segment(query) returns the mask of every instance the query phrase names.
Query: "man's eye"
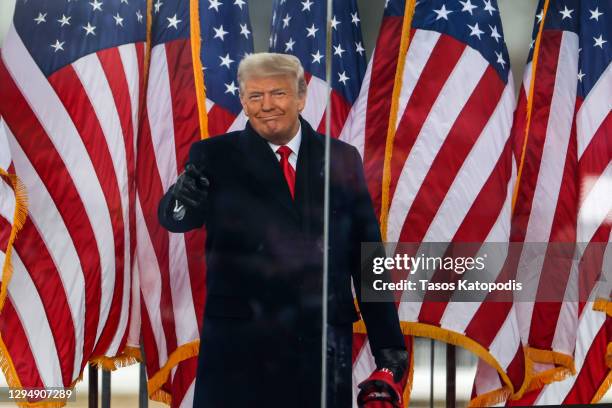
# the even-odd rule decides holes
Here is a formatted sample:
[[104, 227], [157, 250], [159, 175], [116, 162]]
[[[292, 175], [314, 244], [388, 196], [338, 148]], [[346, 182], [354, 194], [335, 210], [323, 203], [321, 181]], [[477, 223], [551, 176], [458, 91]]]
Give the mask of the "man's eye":
[[256, 101], [261, 99], [261, 95], [253, 95], [248, 98], [251, 100]]

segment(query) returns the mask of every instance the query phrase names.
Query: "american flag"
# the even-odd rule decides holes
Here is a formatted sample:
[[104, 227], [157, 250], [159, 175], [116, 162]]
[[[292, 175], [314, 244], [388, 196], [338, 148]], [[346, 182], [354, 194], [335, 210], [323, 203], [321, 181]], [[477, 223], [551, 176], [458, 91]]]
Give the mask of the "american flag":
[[244, 0], [237, 0], [229, 1], [207, 0], [201, 2], [200, 15], [202, 39], [201, 56], [206, 86], [206, 103], [208, 114], [208, 133], [213, 136], [231, 131], [243, 129], [247, 119], [242, 110], [238, 94], [237, 71], [238, 65], [242, 58], [253, 52], [253, 35], [249, 17], [248, 2]]
[[351, 108], [358, 96], [366, 66], [366, 58], [361, 31], [361, 23], [355, 0], [333, 0], [331, 19], [327, 19], [326, 2], [321, 0], [274, 0], [270, 40], [270, 51], [291, 54], [299, 58], [304, 68], [308, 85], [306, 104], [302, 115], [319, 133], [325, 133], [325, 113], [327, 102], [326, 66], [327, 24], [331, 24], [331, 88], [331, 137], [339, 137]]
[[[520, 329], [530, 359], [534, 361], [534, 391], [508, 405], [522, 404], [587, 403], [603, 396], [602, 384], [610, 384], [605, 348], [611, 337], [612, 328], [609, 316], [593, 309], [593, 303], [603, 290], [603, 302], [609, 302], [610, 288], [603, 288], [597, 280], [610, 261], [612, 254], [603, 252], [604, 244], [610, 241], [612, 206], [610, 131], [612, 127], [610, 120], [612, 77], [610, 66], [612, 52], [607, 42], [610, 37], [610, 2], [589, 1], [549, 0], [538, 5], [531, 51], [520, 93], [514, 128], [516, 151], [523, 157], [513, 220], [512, 240], [520, 242], [575, 242], [575, 261], [556, 264], [554, 276], [549, 276], [546, 262], [539, 266], [542, 270], [531, 270], [540, 278], [540, 286], [549, 285], [551, 278], [569, 285], [566, 293], [570, 298], [562, 303], [524, 302], [518, 305]], [[541, 385], [562, 380], [540, 389]]]
[[192, 403], [202, 318], [206, 292], [205, 288], [204, 231], [198, 230], [183, 234], [169, 233], [160, 226], [157, 219], [157, 207], [160, 199], [184, 168], [190, 144], [210, 134], [214, 135], [244, 126], [244, 119], [239, 116], [240, 108], [236, 78], [237, 63], [253, 49], [247, 2], [243, 1], [225, 2], [214, 0], [155, 1], [152, 6], [151, 53], [145, 112], [143, 116], [139, 135], [137, 172], [138, 192], [137, 210], [138, 244], [137, 254], [142, 304], [142, 335], [147, 365], [149, 395], [153, 399], [170, 403], [175, 407], [190, 407]]
[[[509, 242], [512, 189], [516, 169], [510, 135], [515, 99], [513, 85], [497, 2], [493, 0], [476, 1], [472, 0], [456, 1], [407, 1], [398, 66], [398, 86], [394, 88], [384, 161], [381, 200], [381, 225], [387, 242]], [[485, 360], [502, 378], [508, 392], [518, 395], [524, 391], [525, 366], [515, 309], [510, 302], [423, 302], [406, 292], [399, 307], [400, 319], [406, 334], [425, 336], [463, 346]], [[386, 7], [398, 7], [391, 0]]]
[[353, 145], [358, 149], [363, 159], [365, 176], [376, 214], [380, 216], [380, 211], [382, 188], [382, 179], [386, 137], [389, 121], [389, 116], [400, 43], [405, 5], [405, 0], [393, 0], [386, 3], [376, 45], [367, 67], [360, 92], [357, 99], [353, 105], [341, 134], [340, 139]]
[[[125, 351], [129, 315], [132, 261], [135, 247], [134, 200], [135, 138], [143, 74], [146, 5], [144, 1], [129, 0], [83, 2], [29, 0], [17, 2], [14, 17], [1, 51], [0, 72], [0, 114], [5, 120], [4, 128], [14, 171], [26, 187], [29, 203], [27, 219], [15, 242], [12, 258], [13, 274], [3, 277], [2, 288], [8, 288], [0, 324], [5, 372], [10, 386], [37, 387], [68, 387], [76, 382], [88, 361], [95, 360], [110, 368], [126, 361], [110, 359]], [[4, 222], [0, 236], [4, 236], [7, 229]]]

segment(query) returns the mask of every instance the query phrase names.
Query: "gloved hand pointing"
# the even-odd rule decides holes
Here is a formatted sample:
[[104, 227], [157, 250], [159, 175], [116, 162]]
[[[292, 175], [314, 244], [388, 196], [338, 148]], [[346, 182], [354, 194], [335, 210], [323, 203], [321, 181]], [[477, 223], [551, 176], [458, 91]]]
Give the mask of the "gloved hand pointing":
[[192, 209], [201, 207], [206, 201], [208, 194], [208, 190], [210, 183], [207, 177], [191, 163], [187, 163], [185, 170], [178, 178], [177, 181], [172, 188], [172, 195], [180, 204]]

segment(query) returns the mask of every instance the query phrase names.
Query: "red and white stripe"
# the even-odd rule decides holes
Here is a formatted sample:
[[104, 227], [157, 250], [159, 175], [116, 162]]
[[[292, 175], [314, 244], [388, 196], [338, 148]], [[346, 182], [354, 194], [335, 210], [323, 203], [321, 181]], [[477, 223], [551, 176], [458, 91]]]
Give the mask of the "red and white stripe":
[[143, 44], [129, 44], [88, 55], [46, 77], [34, 62], [15, 29], [10, 27], [1, 52], [0, 80], [3, 84], [0, 111], [5, 120], [4, 129], [14, 170], [26, 187], [29, 204], [28, 220], [16, 240], [12, 259], [14, 270], [8, 289], [8, 298], [1, 315], [4, 322], [0, 330], [22, 386], [68, 386], [78, 378], [88, 360], [102, 356], [113, 357], [122, 352], [126, 342], [131, 285], [131, 266], [134, 247], [134, 143], [142, 70]]

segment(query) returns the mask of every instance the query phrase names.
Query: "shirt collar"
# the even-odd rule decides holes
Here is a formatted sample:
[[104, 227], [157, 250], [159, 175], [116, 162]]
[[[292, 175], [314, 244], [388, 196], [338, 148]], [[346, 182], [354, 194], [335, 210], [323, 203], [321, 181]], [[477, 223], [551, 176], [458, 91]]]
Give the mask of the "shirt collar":
[[[291, 149], [293, 153], [292, 154], [298, 155], [302, 137], [301, 130], [301, 122], [296, 134], [295, 135], [286, 145], [287, 146]], [[268, 141], [269, 146], [272, 148], [273, 152], [275, 152], [276, 154], [277, 149], [282, 145], [279, 145], [272, 143]]]

